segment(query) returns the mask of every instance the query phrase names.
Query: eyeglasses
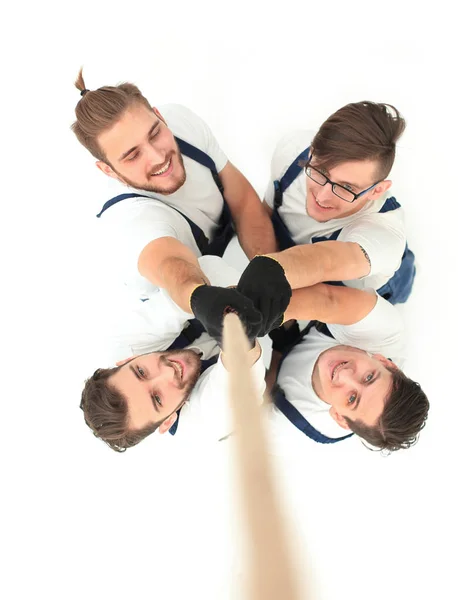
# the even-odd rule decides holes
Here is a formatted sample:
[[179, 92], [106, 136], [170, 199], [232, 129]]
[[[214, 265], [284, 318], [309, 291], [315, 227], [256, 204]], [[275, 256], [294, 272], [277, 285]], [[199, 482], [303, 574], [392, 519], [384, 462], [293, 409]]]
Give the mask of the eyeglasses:
[[311, 159], [311, 156], [305, 167], [305, 173], [310, 179], [321, 186], [325, 186], [327, 183], [331, 184], [332, 192], [341, 199], [347, 202], [351, 203], [375, 187], [380, 181], [377, 182], [368, 188], [357, 194], [352, 192], [343, 186], [333, 182], [327, 177], [325, 175], [309, 164]]

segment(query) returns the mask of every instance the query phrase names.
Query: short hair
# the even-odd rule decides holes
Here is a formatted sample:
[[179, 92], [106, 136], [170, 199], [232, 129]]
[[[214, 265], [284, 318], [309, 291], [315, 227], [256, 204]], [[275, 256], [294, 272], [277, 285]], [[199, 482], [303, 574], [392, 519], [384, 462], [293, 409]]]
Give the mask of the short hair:
[[93, 90], [86, 90], [81, 68], [75, 83], [77, 89], [84, 93], [75, 108], [76, 120], [71, 127], [79, 141], [96, 159], [109, 163], [98, 142], [98, 137], [102, 132], [111, 128], [123, 115], [128, 108], [135, 104], [142, 104], [152, 111], [152, 107], [148, 101], [134, 84], [126, 82], [113, 86], [106, 86]]
[[151, 424], [141, 429], [135, 430], [129, 430], [128, 406], [125, 397], [109, 383], [109, 378], [122, 367], [116, 367], [108, 369], [97, 369], [90, 378], [86, 380], [82, 395], [80, 406], [83, 410], [86, 423], [97, 437], [103, 440], [109, 447], [118, 452], [123, 452], [128, 448], [134, 446], [156, 430], [163, 421]]
[[401, 449], [407, 449], [416, 443], [420, 432], [425, 426], [430, 405], [426, 395], [418, 383], [409, 378], [400, 370], [394, 367], [387, 367], [392, 374], [392, 386], [389, 394], [386, 399], [383, 411], [377, 422], [374, 426], [369, 426], [359, 420], [354, 421], [345, 416], [344, 418], [351, 430], [373, 447], [372, 449], [384, 450], [389, 453]]
[[378, 169], [376, 177], [378, 181], [384, 180], [390, 172], [394, 162], [397, 142], [406, 128], [405, 120], [394, 106], [388, 104], [363, 101], [356, 103], [350, 103], [333, 113], [321, 126], [311, 143], [318, 167], [328, 171], [339, 164], [350, 161], [373, 160], [378, 161]]

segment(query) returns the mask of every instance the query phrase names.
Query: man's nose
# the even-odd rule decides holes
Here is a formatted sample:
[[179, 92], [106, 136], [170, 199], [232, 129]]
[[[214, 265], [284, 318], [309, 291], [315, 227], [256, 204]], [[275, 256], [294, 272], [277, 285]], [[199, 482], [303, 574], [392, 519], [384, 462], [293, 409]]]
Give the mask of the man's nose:
[[343, 386], [349, 386], [354, 387], [357, 383], [357, 378], [355, 374], [354, 369], [347, 367], [342, 367], [339, 372], [338, 377], [338, 383]]
[[165, 160], [165, 152], [161, 150], [156, 148], [152, 145], [148, 144], [145, 151], [147, 159], [148, 170], [153, 172], [161, 168]]
[[332, 184], [328, 182], [326, 182], [324, 186], [318, 186], [318, 189], [316, 193], [316, 197], [320, 200], [329, 199], [335, 197], [335, 196], [332, 190]]
[[161, 366], [161, 371], [160, 376], [164, 383], [171, 386], [175, 387], [179, 387], [180, 383], [179, 377], [177, 372], [173, 365], [169, 363], [163, 363]]

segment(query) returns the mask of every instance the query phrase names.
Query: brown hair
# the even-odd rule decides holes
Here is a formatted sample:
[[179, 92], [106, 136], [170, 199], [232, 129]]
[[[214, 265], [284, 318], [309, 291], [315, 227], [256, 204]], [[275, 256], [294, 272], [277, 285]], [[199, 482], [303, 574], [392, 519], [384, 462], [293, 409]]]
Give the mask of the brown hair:
[[419, 384], [409, 378], [400, 370], [393, 367], [388, 369], [392, 372], [392, 390], [386, 400], [384, 410], [375, 426], [368, 426], [359, 420], [355, 421], [344, 417], [351, 430], [373, 447], [390, 452], [408, 448], [418, 442], [418, 435], [425, 425], [429, 408], [429, 401]]
[[126, 110], [135, 103], [140, 103], [152, 110], [151, 105], [136, 86], [130, 83], [122, 83], [116, 86], [105, 86], [93, 91], [86, 89], [81, 68], [74, 86], [83, 93], [75, 109], [76, 121], [70, 126], [81, 144], [97, 159], [109, 163], [98, 143], [97, 139], [100, 134], [111, 127], [119, 120]]
[[96, 437], [100, 438], [115, 451], [121, 452], [137, 444], [159, 427], [162, 421], [147, 426], [138, 430], [129, 430], [128, 407], [124, 396], [109, 384], [109, 379], [120, 367], [106, 369], [97, 369], [92, 376], [86, 381], [82, 394], [80, 407], [83, 411], [86, 423], [91, 429]]
[[318, 168], [328, 171], [339, 164], [349, 161], [374, 160], [378, 161], [379, 166], [376, 178], [378, 182], [386, 178], [391, 170], [395, 157], [395, 147], [406, 126], [405, 120], [393, 105], [363, 101], [356, 103], [351, 103], [341, 108], [329, 117], [321, 126], [311, 144]]

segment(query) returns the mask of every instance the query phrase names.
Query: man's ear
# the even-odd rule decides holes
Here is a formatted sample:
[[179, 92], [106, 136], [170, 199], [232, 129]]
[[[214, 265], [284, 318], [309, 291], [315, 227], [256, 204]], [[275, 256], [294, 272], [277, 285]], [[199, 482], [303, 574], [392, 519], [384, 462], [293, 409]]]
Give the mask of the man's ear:
[[385, 193], [391, 186], [392, 185], [392, 181], [388, 180], [384, 180], [377, 184], [373, 190], [371, 190], [372, 194], [372, 199], [375, 199], [379, 197]]
[[175, 412], [171, 415], [160, 425], [158, 430], [160, 434], [166, 433], [173, 425], [176, 422], [177, 418], [177, 412]]
[[122, 183], [124, 183], [123, 179], [106, 163], [103, 161], [96, 161], [96, 165], [104, 174], [121, 182]]
[[373, 354], [372, 356], [378, 360], [387, 368], [395, 369], [399, 369], [399, 367], [393, 362], [388, 358], [387, 358], [380, 354]]
[[329, 410], [329, 412], [332, 418], [336, 421], [338, 425], [347, 430], [350, 430], [350, 428], [343, 416], [338, 413], [336, 409], [332, 406]]
[[128, 358], [120, 360], [121, 361], [116, 362], [116, 366], [119, 367], [120, 367], [132, 360], [134, 357], [135, 359], [135, 355]]
[[156, 107], [153, 107], [153, 111], [160, 120], [166, 125], [168, 124], [160, 112]]

